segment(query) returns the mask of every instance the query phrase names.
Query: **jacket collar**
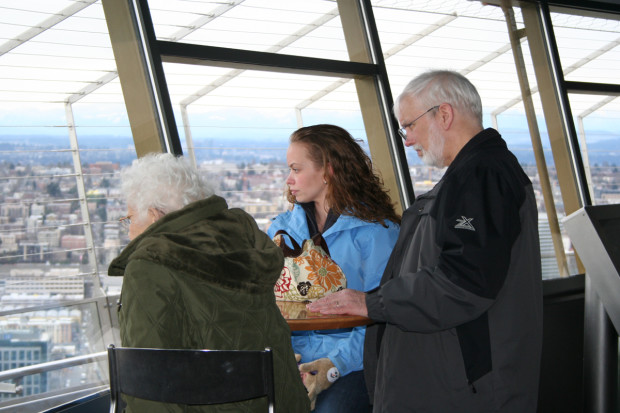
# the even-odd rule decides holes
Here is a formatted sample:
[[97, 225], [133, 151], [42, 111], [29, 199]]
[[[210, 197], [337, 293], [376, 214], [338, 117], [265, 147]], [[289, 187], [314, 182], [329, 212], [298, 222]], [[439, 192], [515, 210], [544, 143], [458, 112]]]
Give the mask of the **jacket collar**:
[[259, 229], [251, 216], [239, 209], [228, 209], [225, 201], [221, 197], [214, 196], [195, 202], [178, 211], [168, 214], [150, 227], [140, 236], [135, 238], [111, 264], [108, 271], [109, 275], [126, 275], [125, 268], [130, 268], [134, 271], [142, 271], [147, 263], [155, 264], [165, 272], [171, 271], [172, 276], [183, 274], [190, 279], [197, 278], [235, 291], [273, 295], [273, 288], [282, 269], [283, 256], [282, 251], [268, 236]]
[[[310, 238], [306, 218], [306, 213], [302, 207], [298, 204], [295, 204], [293, 210], [288, 214], [288, 220], [285, 224], [288, 233], [296, 239], [299, 240], [304, 240]], [[364, 221], [356, 217], [347, 215], [341, 215], [337, 218], [336, 222], [323, 233], [323, 237], [327, 237], [338, 232], [345, 231], [358, 227], [375, 224]]]
[[188, 226], [193, 224], [198, 220], [206, 219], [228, 208], [225, 200], [217, 195], [214, 195], [208, 198], [194, 202], [179, 210], [167, 214], [150, 226], [141, 234], [128, 243], [119, 256], [112, 261], [108, 269], [108, 275], [113, 276], [122, 276], [129, 259], [132, 254], [142, 245], [144, 241], [155, 235], [172, 231], [175, 232]]
[[465, 145], [459, 152], [444, 174], [444, 178], [460, 167], [461, 165], [466, 163], [471, 156], [478, 152], [479, 148], [484, 147], [500, 147], [507, 148], [506, 142], [502, 139], [500, 134], [494, 128], [488, 128], [483, 130], [476, 135], [468, 142]]
[[506, 142], [502, 139], [500, 134], [493, 128], [487, 128], [480, 132], [467, 142], [457, 155], [437, 184], [430, 190], [416, 197], [416, 202], [418, 199], [431, 198], [436, 196], [443, 183], [450, 175], [463, 166], [467, 164], [469, 159], [473, 156], [478, 153], [478, 149], [482, 147], [507, 147]]

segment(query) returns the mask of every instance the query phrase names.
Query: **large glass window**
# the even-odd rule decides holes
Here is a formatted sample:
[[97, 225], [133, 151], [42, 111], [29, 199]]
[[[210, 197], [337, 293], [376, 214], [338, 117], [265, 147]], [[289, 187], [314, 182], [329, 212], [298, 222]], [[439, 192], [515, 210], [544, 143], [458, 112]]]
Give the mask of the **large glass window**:
[[[484, 126], [498, 129], [534, 185], [539, 211], [539, 227], [544, 278], [559, 277], [558, 265], [554, 251], [541, 181], [527, 120], [504, 12], [500, 7], [474, 2], [457, 2], [437, 8], [435, 4], [423, 3], [398, 7], [391, 2], [376, 0], [373, 4], [393, 95], [397, 96], [412, 78], [430, 69], [451, 69], [467, 76], [478, 89], [482, 100]], [[412, 182], [416, 195], [426, 192], [432, 188], [444, 174], [445, 170], [423, 165], [414, 150], [406, 150]], [[536, 80], [527, 47], [523, 47], [524, 62], [530, 81], [530, 87], [534, 88], [534, 108], [542, 114], [542, 106], [535, 92]], [[541, 118], [540, 126], [545, 149], [545, 159], [551, 159], [549, 165], [543, 160], [543, 167], [553, 167], [553, 162], [548, 141], [544, 135], [546, 129]], [[514, 18], [518, 28], [523, 28], [523, 23], [518, 9], [513, 9]], [[561, 201], [559, 189], [556, 194]], [[480, 24], [482, 18], [486, 23]]]
[[[266, 230], [271, 218], [289, 207], [283, 196], [288, 169], [286, 162], [286, 151], [290, 134], [299, 127], [319, 123], [332, 123], [347, 129], [368, 150], [362, 117], [353, 81], [341, 78], [254, 71], [240, 71], [209, 67], [196, 67], [174, 64], [165, 64], [165, 72], [178, 124], [184, 135], [183, 149], [216, 186], [218, 193], [226, 199], [231, 207], [240, 207], [255, 217], [260, 227]], [[189, 74], [208, 83], [195, 82], [191, 89], [188, 79]], [[212, 87], [222, 75], [230, 80], [221, 86]]]
[[[617, 125], [620, 114], [620, 100], [614, 95], [603, 94], [569, 93], [568, 98], [578, 140], [579, 155], [582, 159], [587, 188], [593, 205], [620, 203], [620, 193], [616, 183], [619, 176], [617, 167], [620, 163], [620, 134]], [[569, 82], [581, 82], [617, 85], [620, 77], [620, 21], [603, 18], [553, 12], [551, 17], [559, 58], [564, 79]], [[567, 234], [562, 227], [562, 234], [572, 275], [577, 272], [574, 250]], [[563, 217], [567, 215], [560, 200], [562, 195], [557, 191], [558, 216]]]
[[312, 0], [252, 0], [220, 2], [221, 1], [150, 0], [149, 5], [157, 38], [163, 40], [211, 46], [341, 60], [349, 60], [336, 1]]
[[[522, 37], [520, 41], [525, 70], [527, 74], [542, 150], [540, 154], [535, 154], [507, 27], [505, 10], [500, 7], [479, 2], [451, 2], [440, 5], [425, 3], [409, 3], [373, 0], [373, 7], [393, 95], [398, 95], [410, 79], [429, 69], [453, 69], [467, 76], [479, 90], [483, 102], [484, 125], [497, 128], [533, 183], [539, 210], [539, 227], [544, 278], [553, 278], [565, 273], [558, 268], [565, 259], [559, 255], [553, 243], [560, 243], [568, 262], [569, 273], [573, 274], [577, 271], [571, 246], [561, 221], [566, 214], [548, 133], [538, 92], [535, 75], [527, 39]], [[610, 83], [616, 82], [618, 77], [618, 25], [617, 21], [553, 14], [554, 29], [557, 37], [564, 73], [568, 80]], [[599, 97], [599, 101], [592, 102], [593, 96], [571, 95], [571, 106], [582, 108], [580, 112], [587, 111], [589, 101], [606, 107], [584, 119], [582, 128], [592, 125], [589, 134], [595, 148], [607, 147], [608, 153], [587, 151], [591, 156], [604, 156], [610, 165], [609, 158], [614, 156], [614, 141], [618, 140], [612, 121], [617, 115], [613, 97]], [[416, 195], [430, 190], [445, 171], [423, 165], [414, 151], [407, 151], [407, 158]], [[525, 27], [519, 8], [511, 8], [511, 13], [517, 29]], [[553, 236], [554, 227], [559, 227], [561, 236]], [[578, 116], [578, 110], [573, 109], [573, 114]]]
[[[578, 136], [581, 155], [583, 160], [591, 198], [594, 205], [603, 204], [620, 203], [620, 190], [616, 184], [619, 180], [618, 169], [620, 165], [620, 132], [617, 127], [620, 116], [620, 100], [617, 95], [594, 94], [579, 94], [571, 93], [569, 99], [573, 118]], [[617, 85], [620, 78], [620, 21], [598, 17], [590, 17], [567, 14], [553, 13], [552, 20], [560, 59], [565, 80], [569, 81]]]
[[[126, 208], [118, 200], [118, 171], [136, 157], [102, 6], [96, 1], [5, 1], [0, 4], [0, 165], [0, 339], [0, 353], [11, 351], [16, 363], [4, 364], [2, 370], [101, 352], [113, 338], [109, 313], [101, 296], [120, 292], [120, 280], [109, 280], [105, 275], [110, 259], [117, 255], [127, 240], [117, 221]], [[15, 399], [67, 389], [77, 390], [103, 384], [108, 373], [97, 365], [84, 364], [12, 380], [17, 391], [0, 394], [0, 408]]]
[[[564, 77], [568, 81], [574, 81], [598, 83], [617, 84], [620, 74], [620, 36], [620, 21], [615, 19], [569, 14], [555, 12], [550, 14]], [[588, 100], [587, 96], [582, 99], [576, 97], [577, 101]]]
[[[497, 116], [503, 115], [498, 128], [524, 165], [535, 163], [531, 154], [531, 143], [521, 102], [519, 85], [504, 16], [500, 8], [475, 2], [423, 3], [404, 4], [388, 1], [374, 0], [373, 8], [393, 96], [399, 95], [408, 82], [416, 76], [430, 69], [449, 69], [458, 71], [468, 77], [480, 92], [484, 109], [484, 126], [498, 126]], [[439, 170], [422, 164], [415, 151], [406, 150], [413, 185], [416, 195], [430, 190], [443, 174], [444, 170]], [[510, 99], [516, 100], [510, 105]], [[485, 24], [480, 24], [482, 18]]]
[[583, 160], [591, 198], [594, 205], [607, 204], [620, 204], [620, 132], [617, 127], [620, 116], [620, 99], [616, 96], [588, 95], [577, 95], [569, 94], [570, 100], [579, 139], [580, 152]]
[[[112, 320], [104, 299], [119, 293], [122, 279], [106, 276], [108, 264], [129, 241], [117, 220], [127, 212], [119, 194], [119, 171], [137, 157], [103, 10], [100, 0], [3, 0], [0, 7], [0, 337], [11, 337], [11, 343], [0, 342], [2, 369], [101, 352], [110, 341]], [[264, 229], [271, 217], [287, 208], [283, 195], [286, 173], [285, 156], [289, 134], [302, 125], [333, 123], [348, 129], [368, 151], [365, 120], [354, 80], [344, 77], [164, 63], [163, 67], [183, 151], [213, 182], [230, 205], [246, 209]], [[484, 124], [499, 129], [533, 183], [538, 201], [544, 277], [559, 276], [549, 224], [540, 167], [535, 158], [502, 8], [473, 1], [426, 2], [371, 0], [392, 94], [396, 97], [411, 78], [430, 68], [449, 68], [465, 74], [480, 91], [484, 107]], [[349, 62], [350, 58], [337, 2], [320, 0], [231, 0], [226, 2], [202, 0], [150, 0], [150, 6], [157, 40], [289, 55]], [[620, 106], [615, 96], [575, 94], [569, 95], [594, 204], [619, 203], [617, 128]], [[565, 78], [570, 81], [613, 83], [619, 78], [618, 21], [553, 13], [553, 22]], [[63, 371], [32, 376], [23, 392], [0, 397], [0, 409], [10, 399], [69, 388], [100, 385], [105, 369], [87, 364]], [[521, 41], [540, 131], [553, 207], [559, 218], [566, 215], [526, 40]], [[414, 151], [405, 151], [416, 195], [431, 189], [444, 172], [421, 164]], [[523, 20], [518, 9], [513, 10], [518, 28], [523, 28]], [[564, 247], [570, 256], [570, 246], [565, 236]]]

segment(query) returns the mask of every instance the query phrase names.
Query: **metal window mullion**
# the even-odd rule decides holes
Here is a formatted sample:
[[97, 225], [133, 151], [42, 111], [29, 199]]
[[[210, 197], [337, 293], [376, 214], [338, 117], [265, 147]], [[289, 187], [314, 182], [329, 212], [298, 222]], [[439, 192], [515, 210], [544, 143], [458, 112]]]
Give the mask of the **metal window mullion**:
[[169, 132], [176, 135], [177, 146], [180, 148], [176, 126], [169, 126], [169, 120], [174, 118], [171, 110], [166, 111], [161, 99], [162, 94], [167, 96], [167, 89], [160, 87], [162, 83], [158, 71], [153, 71], [153, 57], [161, 64], [157, 50], [150, 51], [154, 42], [146, 43], [147, 32], [153, 30], [147, 6], [147, 18], [143, 18], [140, 5], [136, 4], [136, 0], [101, 0], [102, 4], [126, 108], [136, 152], [139, 157], [152, 152], [167, 152], [172, 139], [168, 138]]
[[72, 153], [75, 172], [76, 172], [76, 184], [81, 212], [84, 223], [84, 232], [86, 238], [89, 262], [93, 266], [96, 276], [97, 286], [100, 286], [98, 266], [94, 249], [94, 240], [91, 221], [87, 203], [86, 194], [82, 170], [74, 118], [71, 103], [65, 103], [65, 110]]
[[[583, 161], [579, 147], [579, 142], [568, 97], [567, 85], [565, 81], [554, 32], [548, 5], [544, 0], [540, 5], [542, 24], [547, 40], [549, 47], [549, 53], [555, 70], [557, 86], [559, 93], [559, 100], [562, 117], [567, 134], [569, 152], [571, 156], [572, 166], [576, 173], [576, 179], [575, 184], [580, 200], [582, 206], [587, 205], [592, 205], [592, 200], [587, 185], [586, 174]], [[575, 210], [570, 211], [565, 211], [567, 215]]]
[[620, 84], [597, 83], [589, 82], [565, 81], [564, 84], [568, 93], [590, 94], [597, 95], [616, 96], [620, 96]]
[[186, 146], [188, 154], [188, 158], [193, 166], [196, 167], [196, 158], [194, 149], [193, 138], [190, 125], [189, 118], [187, 111], [187, 104], [183, 104], [180, 106], [186, 142]]
[[365, 76], [354, 76], [354, 80], [369, 147], [375, 167], [381, 173], [385, 187], [389, 192], [396, 207], [397, 212], [402, 213], [410, 203], [412, 185], [405, 183], [409, 174], [403, 170], [404, 148], [399, 151], [395, 123], [395, 119], [390, 115], [391, 107], [391, 98], [381, 48], [378, 42], [378, 37], [374, 23], [370, 2], [362, 0], [338, 0], [337, 2], [350, 64], [363, 64], [373, 68], [372, 72]]
[[150, 11], [148, 4], [148, 0], [134, 0], [135, 14], [136, 21], [141, 40], [141, 44], [145, 59], [145, 66], [152, 83], [155, 104], [158, 112], [162, 135], [161, 138], [167, 151], [177, 156], [183, 155], [182, 149], [170, 98], [160, 53], [158, 47]]
[[[379, 73], [375, 78], [381, 111], [386, 123], [386, 128], [389, 132], [388, 137], [388, 143], [390, 147], [395, 171], [400, 189], [402, 207], [403, 211], [412, 204], [415, 197], [404, 146], [402, 140], [397, 132], [399, 127], [398, 123], [392, 113], [393, 101], [385, 60], [380, 41], [371, 2], [370, 0], [360, 0], [360, 8], [365, 25], [368, 38], [368, 42], [373, 61], [379, 67]], [[454, 17], [449, 15], [445, 21], [451, 21]]]
[[511, 43], [517, 73], [521, 89], [522, 101], [524, 106], [533, 149], [540, 178], [540, 183], [545, 205], [554, 251], [559, 273], [561, 277], [566, 277], [570, 275], [559, 224], [549, 175], [545, 159], [540, 133], [536, 119], [536, 115], [521, 46], [521, 41], [514, 16], [513, 10], [507, 0], [502, 0], [502, 7], [508, 28], [508, 32]]
[[[526, 31], [529, 39], [531, 35], [537, 39], [535, 42], [530, 41], [530, 47], [537, 42], [540, 49], [533, 51], [532, 56], [537, 76], [543, 107], [547, 106], [551, 116], [545, 115], [547, 122], [551, 121], [554, 126], [549, 128], [551, 146], [554, 157], [566, 213], [568, 215], [585, 205], [591, 205], [591, 200], [586, 185], [586, 177], [580, 152], [578, 139], [568, 99], [567, 92], [549, 10], [545, 1], [535, 5], [522, 5], [522, 13], [526, 27]], [[550, 132], [554, 129], [562, 132], [562, 142], [552, 139]], [[544, 65], [537, 64], [536, 59], [545, 58]], [[555, 103], [554, 107], [548, 107], [551, 101]], [[540, 56], [536, 52], [544, 51], [544, 55]], [[533, 36], [533, 30], [537, 30], [537, 35]]]
[[[378, 67], [373, 64], [302, 56], [260, 51], [246, 50], [186, 43], [177, 43], [159, 40], [157, 44], [163, 61], [167, 62], [215, 67], [224, 67], [238, 69], [307, 74], [319, 76], [339, 76], [345, 78], [368, 75], [372, 76], [378, 74]], [[226, 74], [219, 79], [225, 80]], [[190, 103], [186, 99], [185, 103]]]

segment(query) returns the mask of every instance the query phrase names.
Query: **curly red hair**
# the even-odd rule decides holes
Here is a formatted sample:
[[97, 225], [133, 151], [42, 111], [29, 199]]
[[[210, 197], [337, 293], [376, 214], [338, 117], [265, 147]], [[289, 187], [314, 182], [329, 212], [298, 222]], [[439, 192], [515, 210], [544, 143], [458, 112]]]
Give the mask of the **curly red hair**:
[[[374, 170], [371, 160], [353, 137], [343, 128], [328, 124], [321, 124], [300, 128], [291, 135], [290, 143], [301, 143], [306, 146], [310, 158], [318, 168], [324, 168], [332, 173], [326, 173], [324, 178], [328, 184], [328, 190], [326, 200], [333, 212], [343, 215], [351, 215], [367, 222], [378, 222], [385, 226], [385, 219], [400, 224], [400, 217], [396, 212], [381, 178]], [[296, 199], [288, 189], [286, 194], [289, 202], [296, 203]]]

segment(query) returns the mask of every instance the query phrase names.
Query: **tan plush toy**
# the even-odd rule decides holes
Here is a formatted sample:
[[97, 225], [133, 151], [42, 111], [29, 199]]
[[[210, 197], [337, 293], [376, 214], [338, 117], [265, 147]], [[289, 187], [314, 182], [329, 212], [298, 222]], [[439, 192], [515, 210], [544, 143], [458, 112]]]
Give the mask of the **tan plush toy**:
[[311, 410], [315, 409], [316, 398], [320, 393], [328, 388], [339, 378], [339, 374], [338, 370], [334, 365], [329, 358], [321, 358], [308, 363], [304, 363], [299, 366], [303, 382], [308, 392], [311, 403]]

